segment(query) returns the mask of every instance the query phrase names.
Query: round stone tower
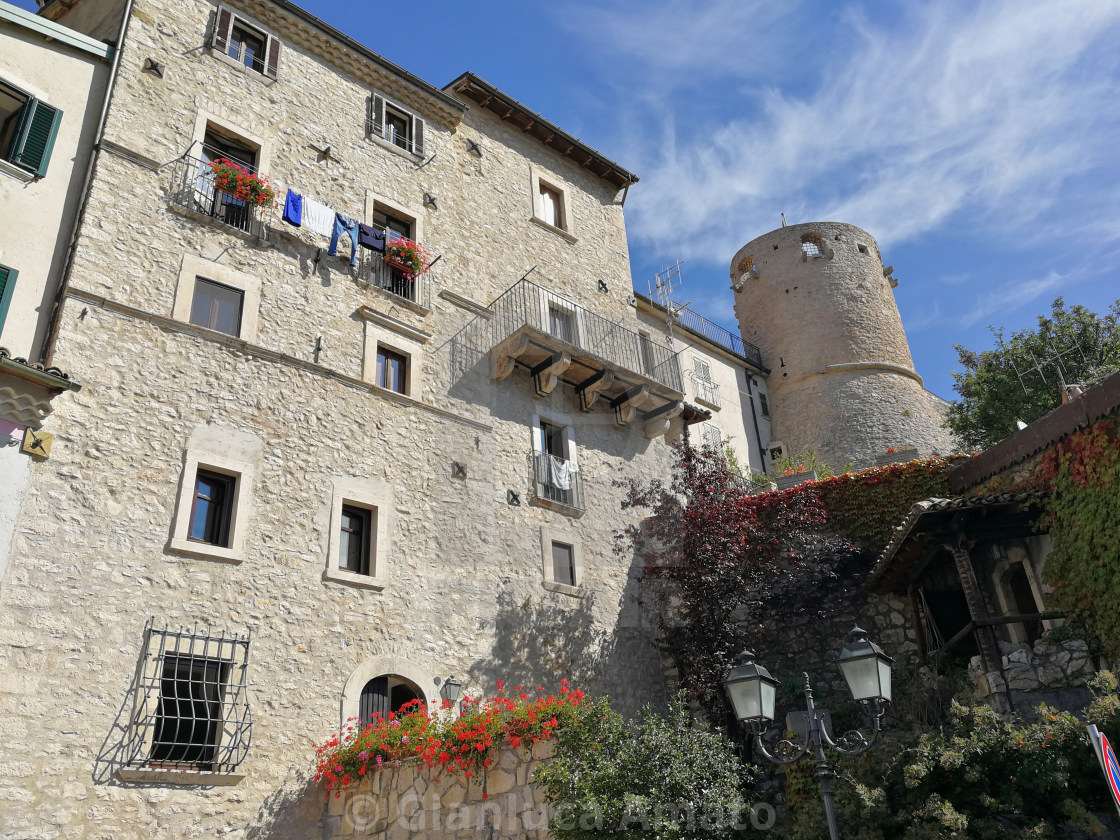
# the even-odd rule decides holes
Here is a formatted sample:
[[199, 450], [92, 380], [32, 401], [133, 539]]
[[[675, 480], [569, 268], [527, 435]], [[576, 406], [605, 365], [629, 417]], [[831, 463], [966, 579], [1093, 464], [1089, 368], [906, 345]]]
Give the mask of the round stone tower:
[[921, 377], [916, 373], [894, 296], [891, 269], [884, 267], [876, 241], [864, 231], [847, 223], [823, 222], [786, 226], [754, 239], [736, 253], [730, 265], [736, 312], [743, 339], [758, 345], [771, 372], [768, 379], [773, 440], [782, 442], [788, 455], [814, 449], [824, 462], [839, 468], [851, 462], [861, 462], [892, 447], [915, 446], [923, 455], [956, 451], [955, 439], [941, 423], [946, 403], [923, 388]]

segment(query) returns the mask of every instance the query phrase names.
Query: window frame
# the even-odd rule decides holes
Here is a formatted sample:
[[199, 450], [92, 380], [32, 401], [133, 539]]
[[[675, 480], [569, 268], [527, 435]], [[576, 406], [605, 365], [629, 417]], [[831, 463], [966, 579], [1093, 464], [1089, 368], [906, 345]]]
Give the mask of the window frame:
[[[22, 180], [30, 180], [45, 177], [53, 152], [64, 111], [0, 77], [0, 88], [6, 89], [11, 97], [18, 100], [22, 98], [23, 102], [10, 119], [16, 120], [12, 136], [6, 148], [0, 148], [0, 162], [4, 163], [0, 169]], [[40, 147], [36, 157], [29, 162], [23, 160], [28, 150], [28, 143], [34, 139]]]
[[[582, 542], [578, 533], [574, 528], [564, 528], [552, 525], [542, 525], [540, 533], [542, 562], [542, 586], [547, 590], [561, 594], [577, 597], [582, 597], [586, 590], [584, 577], [585, 573]], [[571, 569], [574, 583], [570, 584], [557, 581], [554, 574], [553, 547], [554, 543], [571, 548]]]
[[[332, 494], [329, 501], [329, 509], [322, 518], [328, 523], [325, 544], [325, 566], [322, 578], [324, 582], [340, 583], [379, 591], [389, 584], [392, 552], [392, 529], [395, 522], [394, 494], [390, 485], [380, 479], [337, 477], [332, 480]], [[369, 539], [366, 547], [365, 573], [348, 570], [339, 566], [343, 512], [348, 509], [359, 509], [369, 512]]]
[[[232, 521], [233, 507], [237, 493], [237, 476], [200, 467], [195, 471], [194, 485], [187, 539], [192, 542], [197, 542], [221, 548], [230, 548], [229, 538]], [[199, 500], [201, 496], [199, 486], [204, 480], [208, 480], [215, 485], [223, 488], [221, 497], [217, 503], [218, 511], [215, 524], [208, 529], [205, 522], [203, 528], [206, 536], [213, 536], [217, 539], [211, 539], [195, 536], [195, 526]], [[214, 499], [206, 499], [213, 505]]]
[[[369, 576], [371, 565], [375, 558], [376, 509], [352, 504], [343, 499], [339, 525], [339, 549], [337, 560], [339, 570]], [[351, 568], [349, 557], [343, 566], [342, 545], [342, 534], [347, 533], [351, 535], [346, 539], [347, 550], [352, 548], [354, 529], [346, 527], [347, 521], [359, 520], [362, 524], [358, 536], [357, 568]]]
[[[386, 390], [403, 395], [408, 396], [410, 392], [410, 360], [409, 355], [378, 341], [375, 353], [373, 384]], [[398, 383], [399, 387], [391, 387], [387, 384], [389, 367], [392, 362], [397, 362], [399, 366]]]
[[[168, 552], [235, 564], [243, 563], [247, 555], [247, 533], [253, 510], [253, 489], [255, 485], [257, 469], [255, 462], [240, 459], [229, 452], [218, 452], [208, 448], [187, 448], [180, 477], [177, 504], [172, 520], [171, 538], [167, 546]], [[233, 498], [229, 502], [229, 515], [226, 545], [218, 545], [190, 538], [195, 505], [194, 495], [199, 471], [226, 476], [234, 479]]]
[[[277, 81], [279, 76], [281, 48], [282, 42], [273, 31], [249, 17], [227, 5], [221, 3], [214, 12], [213, 30], [209, 43], [211, 55], [226, 63], [243, 71], [253, 73], [271, 81]], [[244, 63], [244, 41], [235, 57], [229, 54], [234, 32], [237, 28], [257, 36], [263, 43], [263, 54], [260, 69]]]
[[[572, 244], [578, 241], [574, 229], [574, 222], [568, 188], [562, 185], [562, 181], [548, 173], [542, 174], [534, 167], [531, 172], [531, 191], [530, 199], [531, 211], [530, 220], [537, 225], [558, 235]], [[544, 217], [542, 198], [546, 190], [557, 196], [557, 225], [547, 221]]]
[[0, 263], [0, 300], [0, 337], [3, 330], [13, 297], [19, 270]]
[[[241, 327], [245, 305], [245, 290], [221, 283], [200, 275], [195, 277], [192, 295], [192, 303], [189, 323], [208, 329], [236, 337], [240, 337]], [[213, 287], [217, 289], [235, 293], [237, 297], [237, 310], [235, 320], [235, 329], [232, 333], [218, 327], [220, 307], [223, 301], [217, 296], [211, 296], [211, 302], [208, 323], [202, 324], [194, 320], [196, 303], [198, 303], [200, 289], [206, 286]]]
[[[224, 265], [189, 254], [184, 254], [171, 311], [171, 318], [210, 332], [250, 342], [256, 342], [261, 294], [261, 282], [259, 278]], [[197, 325], [191, 321], [196, 283], [199, 278], [243, 293], [239, 331], [236, 335]]]
[[[365, 124], [365, 137], [388, 149], [411, 158], [423, 158], [426, 150], [426, 121], [414, 110], [403, 105], [398, 101], [377, 90], [371, 90], [367, 98], [367, 110]], [[390, 114], [405, 122], [405, 136], [402, 143], [390, 133]]]

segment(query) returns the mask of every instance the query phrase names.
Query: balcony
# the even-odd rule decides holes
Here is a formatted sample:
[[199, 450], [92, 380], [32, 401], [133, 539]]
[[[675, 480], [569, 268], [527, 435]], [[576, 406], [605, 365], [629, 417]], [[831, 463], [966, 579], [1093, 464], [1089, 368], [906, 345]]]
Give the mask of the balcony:
[[[267, 224], [272, 208], [251, 205], [225, 192], [215, 188], [215, 178], [205, 159], [185, 156], [173, 163], [169, 197], [171, 204], [187, 215], [210, 220], [225, 228], [260, 238], [267, 238]], [[256, 172], [252, 167], [244, 167], [251, 172]]]
[[383, 254], [360, 246], [358, 250], [359, 257], [358, 277], [360, 281], [387, 294], [397, 302], [402, 302], [412, 308], [417, 308], [426, 311], [430, 310], [430, 301], [431, 271], [438, 259], [434, 259], [426, 272], [410, 279], [404, 272], [385, 262]]
[[710, 379], [694, 375], [693, 380], [696, 392], [696, 397], [697, 401], [709, 407], [716, 409], [721, 408], [719, 386]]
[[549, 508], [565, 514], [579, 516], [585, 511], [582, 475], [575, 463], [556, 456], [538, 452], [530, 452], [529, 457], [531, 492], [530, 503], [537, 506]]
[[682, 375], [677, 356], [672, 350], [524, 279], [506, 291], [488, 308], [492, 315], [476, 318], [452, 339], [452, 351], [456, 366], [462, 371], [484, 353], [489, 354], [492, 379], [506, 379], [518, 365], [529, 370], [538, 396], [548, 396], [561, 381], [575, 389], [582, 411], [590, 411], [598, 404], [614, 410], [616, 426], [643, 421], [647, 436], [653, 438], [668, 431], [668, 422], [683, 409]]
[[699, 314], [674, 303], [673, 308], [678, 325], [711, 341], [745, 358], [752, 364], [759, 368], [763, 367], [761, 352], [757, 346], [749, 342], [744, 342], [741, 337], [718, 325]]

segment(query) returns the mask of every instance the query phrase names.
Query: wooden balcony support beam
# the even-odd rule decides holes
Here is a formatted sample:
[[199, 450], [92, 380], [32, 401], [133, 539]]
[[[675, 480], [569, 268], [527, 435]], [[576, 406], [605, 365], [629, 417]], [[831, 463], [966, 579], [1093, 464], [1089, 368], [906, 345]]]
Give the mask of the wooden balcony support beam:
[[576, 390], [579, 397], [581, 411], [587, 412], [591, 411], [596, 402], [605, 389], [611, 388], [615, 380], [615, 372], [608, 370], [602, 370], [597, 373], [577, 386]]

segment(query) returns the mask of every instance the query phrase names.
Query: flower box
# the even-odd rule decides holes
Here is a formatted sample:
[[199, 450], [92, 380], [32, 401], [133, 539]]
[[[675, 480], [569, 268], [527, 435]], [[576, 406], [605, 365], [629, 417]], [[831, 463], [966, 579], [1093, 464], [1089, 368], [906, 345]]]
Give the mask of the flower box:
[[404, 237], [397, 237], [390, 240], [386, 245], [384, 260], [389, 265], [401, 271], [408, 280], [412, 280], [416, 276], [426, 272], [430, 264], [430, 256], [420, 244]]
[[276, 194], [266, 177], [251, 173], [247, 167], [233, 162], [227, 158], [221, 158], [207, 163], [215, 177], [214, 188], [250, 205], [262, 207], [270, 206], [274, 203]]

